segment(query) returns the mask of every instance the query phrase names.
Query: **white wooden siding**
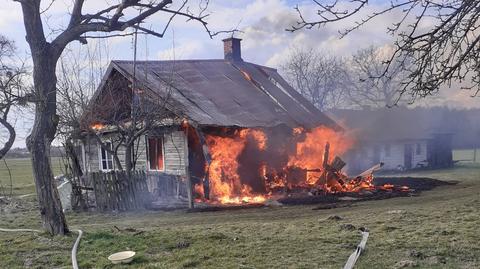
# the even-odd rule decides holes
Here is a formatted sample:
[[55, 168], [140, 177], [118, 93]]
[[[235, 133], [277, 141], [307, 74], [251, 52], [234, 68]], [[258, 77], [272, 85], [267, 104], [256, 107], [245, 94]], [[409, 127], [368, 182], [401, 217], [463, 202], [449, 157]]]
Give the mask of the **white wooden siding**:
[[413, 167], [416, 167], [418, 163], [422, 162], [426, 160], [427, 160], [427, 143], [424, 141], [420, 142], [421, 150], [420, 154], [417, 154], [416, 151], [416, 144], [414, 144], [413, 155], [413, 162]]
[[[175, 175], [185, 175], [185, 167], [188, 161], [186, 159], [188, 155], [187, 140], [185, 134], [181, 131], [174, 131], [163, 134], [164, 168], [165, 168], [164, 173]], [[86, 139], [84, 147], [85, 149], [85, 155], [87, 172], [95, 172], [99, 171], [99, 150], [100, 146], [95, 139]], [[143, 170], [148, 171], [148, 154], [146, 142], [146, 136], [141, 136], [135, 143], [134, 150], [137, 154], [137, 160], [135, 168], [137, 170]], [[122, 165], [125, 166], [125, 147], [121, 146], [118, 150], [118, 156]], [[107, 136], [105, 140], [109, 139]]]
[[98, 146], [96, 140], [92, 139], [86, 139], [85, 144], [85, 153], [87, 165], [87, 172], [94, 172], [99, 171], [99, 165]]
[[[381, 152], [381, 162], [385, 163], [383, 169], [388, 170], [396, 169], [400, 166], [404, 167], [405, 165], [404, 159], [405, 145], [408, 144], [412, 145], [412, 168], [415, 168], [421, 162], [425, 161], [427, 158], [427, 142], [422, 140], [416, 142], [406, 142], [402, 143], [398, 142], [390, 144], [390, 156], [386, 156], [385, 145], [382, 145]], [[421, 147], [421, 153], [419, 154], [416, 153], [416, 148], [417, 142]]]
[[165, 173], [169, 174], [178, 175], [185, 175], [185, 166], [188, 161], [185, 156], [189, 155], [184, 153], [188, 150], [186, 147], [186, 137], [183, 131], [175, 131], [164, 135], [164, 159], [165, 161], [164, 165], [165, 169]]
[[399, 165], [402, 166], [404, 165], [404, 144], [399, 144], [393, 143], [388, 145], [390, 145], [390, 153], [388, 157], [385, 150], [385, 145], [382, 145], [381, 152], [381, 160], [384, 164], [384, 168], [382, 169], [388, 170], [397, 169]]

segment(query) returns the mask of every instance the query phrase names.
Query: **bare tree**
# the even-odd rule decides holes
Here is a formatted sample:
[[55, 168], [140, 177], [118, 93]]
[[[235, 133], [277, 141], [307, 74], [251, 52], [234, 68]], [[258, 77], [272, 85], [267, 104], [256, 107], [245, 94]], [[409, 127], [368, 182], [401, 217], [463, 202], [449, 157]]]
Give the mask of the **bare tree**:
[[82, 114], [86, 111], [89, 101], [97, 87], [101, 81], [109, 59], [108, 46], [106, 40], [97, 40], [85, 48], [76, 47], [67, 49], [60, 58], [57, 70], [58, 77], [57, 88], [57, 97], [58, 101], [57, 112], [59, 116], [59, 123], [57, 129], [56, 140], [60, 141], [63, 146], [65, 153], [65, 163], [67, 172], [72, 179], [72, 183], [74, 188], [81, 182], [82, 177], [86, 171], [83, 171], [78, 154], [73, 141], [81, 136], [81, 125], [80, 121]]
[[[108, 57], [102, 60], [102, 55], [108, 55], [108, 49], [104, 49], [104, 45], [98, 42], [95, 48], [90, 47], [77, 51], [69, 50], [61, 57], [58, 70], [58, 81], [57, 86], [59, 122], [57, 136], [64, 146], [69, 160], [69, 164], [74, 177], [80, 177], [87, 171], [83, 171], [73, 148], [73, 140], [86, 137], [93, 140], [101, 147], [112, 156], [116, 170], [126, 171], [127, 175], [135, 168], [135, 164], [138, 158], [142, 153], [137, 145], [141, 136], [154, 131], [165, 120], [181, 122], [182, 115], [172, 107], [166, 108], [174, 83], [174, 72], [171, 73], [170, 79], [164, 81], [163, 94], [153, 92], [135, 78], [127, 79], [116, 73], [106, 82], [101, 90], [94, 96], [97, 86], [101, 84]], [[137, 71], [137, 62], [133, 61], [132, 64], [137, 76], [143, 76], [148, 81], [148, 76], [143, 72], [148, 72], [147, 67]]]
[[[51, 143], [55, 137], [59, 118], [56, 112], [57, 106], [57, 82], [56, 69], [58, 60], [67, 45], [74, 41], [86, 43], [88, 38], [95, 38], [102, 37], [97, 32], [112, 33], [103, 37], [109, 37], [115, 35], [120, 35], [130, 28], [134, 28], [144, 33], [162, 37], [175, 16], [179, 16], [198, 22], [205, 27], [206, 32], [211, 36], [216, 35], [207, 28], [206, 16], [205, 12], [208, 1], [201, 1], [199, 13], [194, 14], [188, 9], [187, 0], [181, 1], [177, 8], [172, 8], [172, 0], [145, 1], [137, 0], [123, 0], [114, 4], [105, 1], [105, 8], [91, 13], [84, 13], [84, 0], [75, 0], [70, 10], [65, 12], [69, 20], [64, 29], [57, 29], [47, 37], [44, 30], [44, 19], [49, 15], [48, 10], [41, 10], [41, 0], [13, 0], [21, 4], [26, 35], [26, 39], [29, 45], [33, 63], [33, 75], [35, 110], [35, 119], [32, 132], [27, 139], [27, 146], [32, 155], [32, 163], [37, 195], [43, 226], [49, 234], [64, 234], [68, 232], [67, 224], [62, 209], [57, 191], [54, 184], [49, 154]], [[166, 16], [166, 22], [162, 31], [157, 31], [138, 25], [154, 14]]]
[[[152, 132], [167, 121], [180, 122], [182, 118], [173, 107], [168, 105], [170, 99], [170, 95], [173, 85], [167, 82], [163, 85], [162, 94], [156, 91], [153, 91], [138, 81], [135, 83], [128, 81], [120, 74], [114, 74], [112, 78], [107, 82], [101, 92], [91, 100], [85, 110], [80, 122], [80, 130], [84, 131], [92, 138], [107, 152], [111, 154], [115, 163], [115, 169], [126, 171], [128, 175], [134, 168], [136, 160], [141, 153], [135, 146], [141, 136]], [[124, 149], [124, 158], [123, 163], [119, 157], [119, 151]], [[131, 91], [126, 91], [126, 89], [134, 89]]]
[[[424, 97], [435, 94], [442, 85], [450, 86], [452, 82], [459, 82], [464, 84], [463, 88], [473, 90], [475, 97], [480, 91], [480, 32], [478, 28], [480, 23], [480, 1], [460, 1], [456, 0], [434, 1], [409, 0], [401, 1], [392, 1], [380, 8], [369, 6], [368, 0], [334, 1], [328, 2], [312, 0], [318, 7], [316, 18], [307, 18], [305, 12], [298, 7], [299, 21], [288, 30], [295, 31], [302, 29], [310, 29], [315, 27], [348, 19], [356, 19], [355, 23], [341, 32], [341, 37], [363, 26], [377, 17], [384, 16], [397, 12], [401, 14], [398, 20], [387, 28], [388, 32], [396, 38], [394, 51], [387, 61], [382, 76], [388, 77], [391, 72], [401, 69], [407, 73], [399, 90], [401, 95], [410, 94], [410, 103], [419, 97]], [[410, 65], [404, 65], [406, 61], [410, 61]]]
[[344, 83], [347, 79], [348, 74], [344, 60], [334, 56], [328, 56], [324, 53], [313, 49], [297, 48], [293, 48], [290, 54], [282, 66], [283, 71], [286, 76], [286, 78], [293, 87], [314, 104], [319, 110], [324, 110], [344, 105], [346, 100], [346, 89]]
[[0, 34], [0, 129], [1, 133], [5, 133], [2, 129], [6, 131], [6, 136], [1, 138], [5, 140], [0, 147], [0, 160], [5, 156], [12, 146], [15, 140], [16, 135], [16, 131], [12, 122], [10, 121], [9, 116], [14, 108], [18, 107], [19, 104], [24, 104], [25, 99], [24, 78], [25, 80], [26, 71], [23, 65], [17, 66], [15, 64], [16, 60], [14, 58], [16, 49], [13, 41], [9, 40]]
[[349, 75], [350, 83], [346, 84], [346, 89], [348, 89], [348, 99], [352, 106], [362, 107], [366, 106], [376, 108], [391, 106], [400, 102], [399, 94], [399, 90], [402, 86], [402, 80], [405, 75], [401, 68], [393, 68], [394, 72], [390, 73], [389, 77], [381, 76], [387, 66], [385, 62], [388, 58], [388, 48], [372, 47], [358, 50], [347, 63], [346, 62]]

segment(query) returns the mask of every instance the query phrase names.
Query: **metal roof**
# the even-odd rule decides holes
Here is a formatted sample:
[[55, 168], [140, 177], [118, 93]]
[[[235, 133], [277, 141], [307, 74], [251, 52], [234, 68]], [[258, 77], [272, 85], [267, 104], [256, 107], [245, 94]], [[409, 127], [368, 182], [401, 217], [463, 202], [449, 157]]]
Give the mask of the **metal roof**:
[[[223, 60], [191, 60], [169, 61], [136, 61], [135, 74], [138, 85], [162, 96], [169, 96], [169, 104], [188, 118], [200, 125], [251, 127], [271, 127], [283, 124], [293, 128], [301, 126], [307, 128], [311, 128], [324, 125], [338, 130], [342, 130], [336, 123], [317, 109], [288, 84], [278, 73], [275, 69], [246, 62], [234, 62]], [[116, 70], [132, 82], [134, 68], [133, 61], [112, 61], [105, 77], [107, 80], [112, 70]], [[101, 91], [104, 81], [97, 91]]]

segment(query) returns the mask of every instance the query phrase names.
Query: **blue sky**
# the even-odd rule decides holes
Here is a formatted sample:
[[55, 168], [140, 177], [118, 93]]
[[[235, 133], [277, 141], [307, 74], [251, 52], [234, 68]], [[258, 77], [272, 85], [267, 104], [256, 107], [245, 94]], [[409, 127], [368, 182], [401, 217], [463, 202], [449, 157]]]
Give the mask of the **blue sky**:
[[[279, 67], [288, 54], [290, 48], [298, 46], [318, 49], [327, 54], [348, 56], [356, 50], [370, 46], [387, 46], [393, 42], [392, 37], [386, 34], [386, 27], [397, 21], [400, 13], [394, 13], [378, 18], [344, 38], [339, 39], [338, 31], [353, 24], [355, 18], [317, 29], [292, 33], [284, 31], [299, 18], [293, 8], [297, 3], [307, 16], [315, 18], [315, 7], [310, 0], [297, 1], [291, 0], [211, 0], [209, 8], [210, 16], [208, 20], [211, 30], [215, 31], [236, 28], [243, 31], [235, 36], [242, 38], [242, 55], [245, 60], [273, 67]], [[222, 36], [210, 39], [199, 23], [187, 22], [179, 16], [162, 39], [154, 37], [138, 37], [138, 58], [151, 60], [170, 59], [202, 59], [223, 57]], [[3, 0], [0, 9], [0, 33], [15, 41], [23, 57], [27, 59], [29, 55], [23, 25], [20, 4], [11, 0]], [[66, 13], [73, 0], [59, 0], [44, 14], [45, 32], [49, 34], [51, 28], [60, 29], [66, 25]], [[108, 53], [111, 59], [133, 59], [132, 37], [111, 38], [108, 42]], [[458, 91], [443, 91], [449, 105], [455, 106], [478, 105], [478, 100], [474, 101], [465, 93]], [[24, 146], [24, 138], [31, 127], [32, 114], [18, 115], [16, 124], [20, 131], [15, 146]], [[167, 17], [162, 14], [158, 14], [145, 21], [143, 26], [161, 30]], [[97, 10], [105, 5], [105, 1], [95, 0], [86, 0], [86, 10]], [[388, 5], [389, 1], [371, 1], [366, 11], [371, 11]], [[193, 7], [199, 0], [190, 0]], [[44, 0], [44, 8], [51, 2]], [[72, 47], [78, 48], [80, 44], [74, 43]], [[90, 46], [94, 46], [96, 41], [90, 41]]]

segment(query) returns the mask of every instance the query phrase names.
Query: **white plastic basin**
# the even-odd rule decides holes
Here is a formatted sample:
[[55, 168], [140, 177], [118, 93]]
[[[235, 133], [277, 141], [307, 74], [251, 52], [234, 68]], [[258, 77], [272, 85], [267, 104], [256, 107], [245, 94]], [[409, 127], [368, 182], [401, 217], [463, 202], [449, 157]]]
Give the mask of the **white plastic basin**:
[[115, 253], [109, 256], [108, 259], [109, 260], [114, 264], [125, 263], [130, 263], [133, 259], [136, 253], [133, 251], [123, 251], [121, 252]]

